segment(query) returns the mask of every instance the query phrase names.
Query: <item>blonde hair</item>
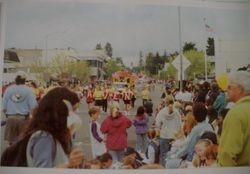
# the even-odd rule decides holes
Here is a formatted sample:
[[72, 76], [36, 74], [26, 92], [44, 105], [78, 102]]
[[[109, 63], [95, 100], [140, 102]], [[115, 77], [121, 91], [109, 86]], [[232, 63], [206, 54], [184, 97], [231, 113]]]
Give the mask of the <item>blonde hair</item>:
[[205, 154], [205, 158], [210, 159], [216, 160], [218, 153], [218, 145], [217, 145], [211, 144], [213, 145], [208, 146], [204, 154]]
[[91, 118], [92, 116], [93, 115], [97, 113], [100, 113], [100, 108], [95, 106], [94, 106], [90, 108], [88, 113]]
[[186, 120], [185, 124], [185, 128], [184, 132], [188, 134], [190, 133], [192, 129], [197, 123], [197, 122], [194, 117], [192, 113], [193, 112], [189, 112], [186, 116], [185, 120]]
[[[201, 139], [196, 143], [195, 147], [196, 146], [203, 144], [205, 147], [206, 148], [207, 148], [213, 144], [211, 140], [207, 139]], [[198, 155], [195, 154], [193, 158], [193, 159], [192, 163], [194, 167], [200, 167], [201, 165], [201, 161]], [[205, 156], [205, 151], [204, 154]]]
[[153, 139], [157, 137], [157, 133], [155, 129], [151, 128], [150, 128], [147, 133], [147, 135], [149, 139]]
[[114, 110], [112, 109], [117, 108], [119, 111], [120, 107], [120, 106], [118, 102], [114, 102], [109, 106], [110, 110]]

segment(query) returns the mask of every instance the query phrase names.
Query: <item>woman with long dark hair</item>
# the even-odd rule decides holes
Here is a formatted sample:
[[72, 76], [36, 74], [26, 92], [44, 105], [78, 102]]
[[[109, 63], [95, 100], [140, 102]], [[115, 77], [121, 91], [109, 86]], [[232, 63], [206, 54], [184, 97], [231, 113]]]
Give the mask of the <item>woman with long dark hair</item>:
[[71, 135], [69, 130], [67, 127], [67, 118], [69, 114], [69, 110], [65, 104], [64, 100], [69, 100], [75, 94], [66, 88], [58, 87], [48, 92], [40, 101], [38, 106], [35, 110], [31, 119], [26, 129], [23, 134], [24, 137], [30, 135], [31, 135], [26, 150], [28, 166], [33, 167], [60, 167], [73, 168], [78, 167], [82, 164], [83, 158], [82, 151], [79, 149], [72, 149]]

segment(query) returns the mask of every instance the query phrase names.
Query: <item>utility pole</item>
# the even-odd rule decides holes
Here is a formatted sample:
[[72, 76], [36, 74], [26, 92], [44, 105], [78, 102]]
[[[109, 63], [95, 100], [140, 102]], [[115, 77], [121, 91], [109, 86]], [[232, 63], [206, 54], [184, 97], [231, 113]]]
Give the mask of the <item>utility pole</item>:
[[182, 51], [182, 41], [181, 26], [181, 8], [182, 7], [178, 6], [178, 15], [179, 31], [179, 45], [180, 49], [179, 47], [180, 51], [179, 50], [180, 58], [180, 89], [182, 92], [183, 86], [182, 82], [183, 80], [183, 66]]

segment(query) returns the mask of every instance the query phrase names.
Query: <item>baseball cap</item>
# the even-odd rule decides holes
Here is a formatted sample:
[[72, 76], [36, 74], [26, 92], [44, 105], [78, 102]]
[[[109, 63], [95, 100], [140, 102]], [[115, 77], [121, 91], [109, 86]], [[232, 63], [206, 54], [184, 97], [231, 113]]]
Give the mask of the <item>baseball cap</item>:
[[24, 79], [28, 78], [27, 77], [27, 74], [23, 71], [18, 71], [17, 74], [17, 78], [19, 75], [19, 78]]

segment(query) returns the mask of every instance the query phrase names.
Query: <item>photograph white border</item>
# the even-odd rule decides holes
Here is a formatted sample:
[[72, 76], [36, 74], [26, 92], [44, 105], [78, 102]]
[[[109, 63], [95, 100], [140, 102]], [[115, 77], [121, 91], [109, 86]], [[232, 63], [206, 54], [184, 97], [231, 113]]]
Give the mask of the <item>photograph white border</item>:
[[[146, 170], [98, 170], [76, 169], [51, 169], [29, 168], [5, 167], [0, 167], [0, 174], [9, 174], [13, 173], [24, 174], [45, 174], [43, 173], [50, 174], [80, 174], [89, 173], [94, 174], [103, 173], [101, 174], [110, 173], [125, 174], [129, 173], [158, 174], [162, 173], [173, 174], [182, 174], [187, 173], [198, 174], [202, 173], [203, 174], [217, 173], [224, 174], [233, 174], [237, 173], [246, 174], [250, 173], [250, 167], [244, 167], [222, 168], [214, 168], [192, 169], [180, 169]], [[96, 3], [115, 3], [126, 4], [161, 5], [176, 6], [209, 8], [238, 9], [250, 9], [250, 3], [246, 4], [242, 3], [234, 3], [237, 1], [233, 1], [226, 3], [221, 1], [209, 0], [53, 0], [59, 2], [66, 1]], [[6, 6], [8, 0], [2, 0], [0, 3], [0, 58], [1, 56], [0, 65], [0, 69], [3, 70], [4, 44], [5, 42]], [[2, 84], [3, 71], [0, 72], [1, 86]], [[42, 0], [45, 1], [52, 1], [50, 0]], [[0, 137], [1, 135], [1, 129], [0, 131]]]

